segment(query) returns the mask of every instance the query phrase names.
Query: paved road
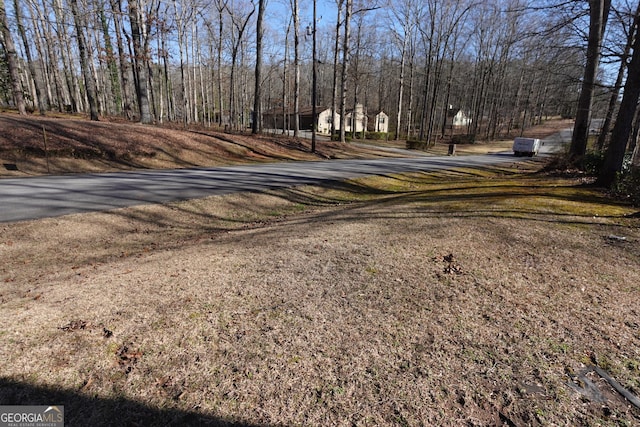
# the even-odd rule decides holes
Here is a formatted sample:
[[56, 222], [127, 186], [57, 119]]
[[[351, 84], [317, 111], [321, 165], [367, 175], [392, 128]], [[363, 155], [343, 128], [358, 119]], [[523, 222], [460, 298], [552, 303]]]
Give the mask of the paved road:
[[[257, 191], [306, 184], [314, 184], [363, 176], [415, 171], [431, 171], [463, 167], [481, 167], [506, 162], [523, 161], [527, 158], [515, 158], [510, 151], [496, 154], [454, 157], [394, 158], [370, 160], [346, 160], [279, 163], [243, 166], [165, 170], [151, 170], [128, 172], [2, 179], [0, 183], [0, 222], [9, 222], [59, 216], [66, 214], [106, 210], [136, 205], [165, 202], [247, 191]], [[552, 151], [566, 140], [566, 136], [561, 135], [545, 141], [542, 153]]]

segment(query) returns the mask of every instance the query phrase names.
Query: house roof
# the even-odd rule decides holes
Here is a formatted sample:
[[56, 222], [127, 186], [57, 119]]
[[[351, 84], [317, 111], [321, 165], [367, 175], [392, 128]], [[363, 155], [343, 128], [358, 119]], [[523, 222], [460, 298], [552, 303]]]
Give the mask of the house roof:
[[466, 111], [460, 108], [449, 108], [447, 111], [447, 117], [454, 117], [460, 112], [461, 112], [467, 116]]

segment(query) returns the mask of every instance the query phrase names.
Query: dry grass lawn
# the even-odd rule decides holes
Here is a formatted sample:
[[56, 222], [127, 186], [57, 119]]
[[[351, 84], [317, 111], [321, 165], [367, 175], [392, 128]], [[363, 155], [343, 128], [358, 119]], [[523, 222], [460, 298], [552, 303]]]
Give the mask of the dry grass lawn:
[[497, 169], [443, 174], [415, 174], [353, 180], [338, 188], [303, 187], [262, 194], [246, 194], [3, 225], [0, 229], [0, 356], [2, 360], [1, 403], [64, 403], [68, 424], [161, 425], [198, 424], [255, 425], [638, 425], [640, 411], [592, 370], [594, 363], [631, 394], [640, 395], [640, 223], [630, 208], [613, 202], [572, 179]]

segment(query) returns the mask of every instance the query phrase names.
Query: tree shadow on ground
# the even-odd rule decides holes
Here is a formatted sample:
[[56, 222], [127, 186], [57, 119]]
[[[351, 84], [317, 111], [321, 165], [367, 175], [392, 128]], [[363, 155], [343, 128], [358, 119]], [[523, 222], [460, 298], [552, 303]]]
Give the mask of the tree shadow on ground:
[[[206, 198], [113, 210], [81, 218], [69, 217], [69, 222], [63, 220], [61, 224], [71, 224], [75, 221], [93, 224], [95, 233], [88, 236], [73, 236], [59, 243], [78, 254], [72, 259], [57, 259], [62, 264], [102, 263], [118, 257], [158, 250], [167, 250], [235, 238], [234, 230], [262, 234], [306, 224], [321, 228], [325, 222], [340, 222], [415, 218], [488, 219], [493, 218], [573, 225], [608, 224], [611, 228], [623, 230], [627, 225], [619, 220], [632, 218], [633, 210], [628, 206], [611, 199], [603, 192], [580, 184], [577, 180], [551, 178], [535, 174], [503, 172], [490, 167], [453, 172], [394, 174], [381, 175], [374, 179], [332, 180], [314, 180], [300, 186], [286, 186], [281, 173], [273, 172], [263, 175], [277, 181], [274, 185], [222, 197]], [[187, 189], [207, 184], [190, 183], [190, 177], [166, 178], [159, 176], [169, 186], [180, 185]], [[56, 233], [56, 221], [43, 222], [47, 233]], [[138, 196], [123, 190], [119, 198], [134, 198]], [[86, 245], [94, 250], [80, 251], [74, 250], [79, 245]], [[223, 186], [235, 180], [234, 176], [227, 176]], [[89, 211], [95, 206], [87, 205]]]
[[[149, 238], [162, 245], [165, 249], [192, 244], [203, 244], [203, 239], [215, 242], [235, 230], [250, 230], [257, 234], [274, 232], [271, 226], [288, 227], [307, 223], [322, 226], [322, 222], [341, 222], [404, 218], [460, 218], [473, 219], [494, 218], [553, 223], [576, 224], [600, 224], [609, 218], [609, 226], [624, 228], [625, 224], [618, 224], [615, 220], [632, 217], [623, 213], [629, 209], [600, 192], [573, 182], [553, 183], [534, 177], [519, 177], [514, 181], [499, 179], [476, 182], [470, 174], [468, 179], [455, 179], [432, 186], [423, 186], [423, 176], [388, 175], [381, 177], [387, 180], [388, 187], [363, 181], [326, 181], [311, 187], [303, 186], [273, 189], [239, 194], [232, 198], [186, 202], [171, 204], [169, 209], [129, 209], [112, 211], [110, 215], [125, 218], [138, 224], [149, 225]], [[163, 234], [176, 229], [181, 230], [182, 238], [174, 241]], [[129, 229], [124, 228], [121, 233], [130, 233]], [[220, 205], [226, 208], [215, 210]], [[272, 196], [265, 200], [262, 196]]]
[[[177, 227], [198, 234], [262, 228], [267, 224], [283, 222], [289, 224], [320, 221], [328, 217], [342, 221], [397, 217], [402, 216], [423, 217], [508, 218], [512, 219], [577, 224], [596, 223], [605, 218], [630, 218], [634, 214], [624, 215], [619, 212], [630, 209], [626, 204], [613, 200], [604, 193], [574, 182], [550, 182], [544, 177], [529, 176], [515, 177], [508, 176], [478, 181], [473, 172], [465, 172], [453, 177], [445, 176], [433, 178], [433, 174], [421, 175], [380, 175], [387, 183], [370, 183], [366, 180], [326, 180], [311, 186], [278, 187], [241, 193], [233, 199], [226, 199], [224, 203], [235, 215], [211, 211], [211, 203], [194, 201], [169, 204], [170, 212], [164, 212], [129, 209], [110, 211], [112, 215], [124, 217], [142, 224], [146, 223], [168, 229]], [[282, 201], [282, 206], [270, 206], [255, 199], [254, 195], [267, 195]], [[340, 207], [340, 212], [319, 212], [299, 217], [295, 214], [311, 208], [329, 208]]]
[[206, 426], [235, 427], [257, 427], [261, 425], [238, 420], [225, 419], [214, 415], [168, 408], [163, 409], [155, 408], [136, 401], [124, 398], [108, 399], [110, 398], [91, 397], [75, 391], [43, 386], [36, 386], [6, 378], [0, 378], [0, 402], [4, 405], [64, 405], [65, 426]]

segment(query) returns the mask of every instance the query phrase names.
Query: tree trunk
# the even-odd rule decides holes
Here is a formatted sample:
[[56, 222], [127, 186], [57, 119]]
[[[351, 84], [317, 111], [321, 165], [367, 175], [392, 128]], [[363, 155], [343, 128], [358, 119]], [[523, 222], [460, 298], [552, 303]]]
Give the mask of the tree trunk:
[[36, 97], [36, 102], [40, 114], [44, 115], [46, 111], [46, 108], [37, 75], [35, 64], [32, 57], [31, 52], [30, 44], [27, 37], [22, 20], [22, 14], [21, 7], [17, 0], [14, 0], [14, 11], [19, 33], [22, 39], [30, 73], [34, 85]]
[[424, 73], [425, 77], [425, 81], [423, 89], [422, 110], [421, 120], [420, 123], [419, 140], [422, 141], [425, 139], [425, 128], [427, 120], [428, 114], [428, 98], [430, 90], [431, 85], [432, 73], [432, 44], [431, 42], [433, 34], [429, 38], [429, 46], [427, 56], [427, 60], [425, 64], [425, 68]]
[[129, 12], [131, 27], [131, 31], [135, 60], [135, 67], [137, 75], [136, 84], [136, 90], [141, 123], [147, 124], [152, 122], [147, 85], [148, 78], [146, 61], [147, 55], [146, 49], [144, 48], [142, 27], [144, 24], [142, 17], [142, 12], [139, 8], [139, 0], [131, 0], [129, 3]]
[[113, 97], [113, 104], [118, 115], [122, 112], [122, 91], [120, 83], [120, 79], [118, 73], [118, 65], [115, 57], [114, 50], [109, 30], [109, 25], [102, 4], [100, 4], [99, 15], [100, 17], [101, 27], [105, 45], [105, 50], [106, 60], [111, 88], [111, 93]]
[[185, 127], [191, 122], [190, 117], [189, 94], [187, 86], [188, 72], [185, 68], [184, 51], [184, 25], [182, 21], [182, 18], [179, 13], [176, 0], [173, 1], [175, 16], [175, 20], [177, 28], [177, 36], [180, 70], [180, 85], [182, 97], [182, 111], [183, 123]]
[[[89, 26], [86, 20], [86, 16], [81, 16], [81, 21], [86, 29], [86, 35], [87, 33], [85, 48], [87, 55], [90, 73], [95, 84], [95, 100], [99, 116], [100, 115], [104, 115], [104, 106], [107, 102], [101, 102], [100, 92], [103, 99], [107, 91], [104, 79], [104, 73], [102, 70], [107, 67], [100, 66], [98, 70], [93, 59], [93, 52], [98, 52], [93, 46], [94, 41], [98, 47], [100, 46], [97, 25], [93, 25]], [[100, 63], [101, 66], [101, 59], [99, 59]]]
[[63, 70], [65, 77], [68, 92], [71, 104], [71, 111], [75, 112], [84, 111], [84, 108], [77, 81], [74, 74], [74, 66], [72, 58], [70, 42], [65, 20], [63, 16], [65, 10], [60, 0], [54, 0], [53, 5], [54, 11], [56, 18], [56, 29], [59, 39], [60, 52], [63, 65]]
[[[51, 22], [46, 22], [41, 30], [43, 34], [42, 41], [36, 36], [36, 42], [41, 60], [45, 65], [43, 65], [45, 72], [52, 81], [52, 82], [46, 82], [51, 106], [55, 104], [59, 112], [63, 112], [63, 106], [66, 102], [64, 88], [64, 84], [59, 74], [59, 67], [55, 66], [56, 62], [55, 53], [55, 44], [53, 40], [53, 32]], [[44, 17], [46, 13], [40, 7], [40, 5], [29, 3], [30, 10], [32, 17], [32, 24], [37, 33], [39, 28], [36, 23], [36, 19], [41, 22], [45, 22]], [[55, 89], [55, 98], [51, 92], [51, 83], [52, 83]], [[45, 56], [49, 61], [45, 62]]]
[[362, 15], [360, 15], [356, 34], [354, 51], [352, 56], [353, 60], [351, 62], [351, 73], [353, 77], [353, 104], [351, 120], [351, 137], [356, 140], [358, 119], [360, 110], [357, 108], [358, 104], [358, 97], [360, 90], [360, 80], [359, 76], [361, 36], [362, 24]]
[[[283, 76], [282, 99], [282, 113], [283, 117], [282, 128], [282, 134], [288, 134], [289, 126], [289, 112], [287, 106], [287, 94], [289, 86], [288, 81], [287, 67], [289, 52], [288, 53], [289, 45], [289, 35], [291, 27], [291, 21], [290, 19], [285, 36], [284, 56], [283, 63]], [[274, 129], [275, 127], [275, 119], [274, 121]]]
[[405, 27], [403, 38], [402, 48], [401, 53], [400, 72], [399, 77], [399, 91], [398, 96], [397, 111], [396, 130], [394, 139], [397, 141], [400, 137], [401, 127], [402, 113], [402, 109], [404, 86], [405, 85], [404, 81], [406, 58], [406, 53], [408, 38], [408, 34], [407, 27]]
[[[640, 97], [640, 37], [636, 37], [632, 47], [633, 53], [628, 67], [627, 78], [625, 83], [623, 96], [613, 130], [612, 129], [611, 140], [606, 152], [603, 166], [598, 178], [597, 183], [603, 186], [610, 186], [616, 180], [616, 174], [622, 170], [623, 161], [630, 134], [633, 126], [633, 122], [638, 106], [638, 100]], [[640, 24], [640, 15], [636, 15], [634, 25], [637, 28]]]
[[313, 37], [312, 44], [312, 138], [311, 149], [312, 153], [316, 153], [316, 136], [318, 128], [317, 109], [317, 42], [316, 38], [317, 22], [317, 0], [313, 0], [313, 14], [312, 37]]
[[298, 0], [293, 0], [294, 37], [294, 138], [299, 136], [300, 123], [299, 110], [300, 84], [300, 48], [299, 19]]
[[6, 53], [9, 72], [14, 100], [16, 106], [20, 115], [26, 115], [26, 109], [20, 78], [20, 73], [17, 53], [8, 24], [5, 8], [4, 0], [0, 0], [0, 25], [2, 28], [2, 37]]
[[[331, 138], [336, 132], [336, 125], [337, 97], [338, 73], [338, 62], [340, 46], [340, 37], [341, 19], [344, 0], [337, 0], [337, 4], [338, 8], [337, 13], [337, 18], [335, 34], [334, 59], [333, 60], [333, 73], [332, 94], [331, 115], [332, 113], [331, 122]], [[344, 117], [340, 117], [341, 121], [345, 118]]]
[[601, 47], [609, 12], [611, 0], [589, 0], [590, 9], [589, 13], [590, 17], [590, 21], [586, 63], [582, 85], [578, 103], [575, 122], [569, 154], [570, 161], [575, 164], [581, 163], [586, 151], [593, 94], [595, 86], [596, 76], [599, 64]]
[[[230, 91], [229, 95], [230, 103], [230, 120], [232, 129], [237, 129], [239, 124], [238, 120], [237, 111], [238, 106], [236, 88], [236, 81], [237, 63], [238, 55], [241, 51], [244, 33], [252, 15], [255, 13], [255, 4], [254, 7], [245, 17], [239, 17], [230, 11], [229, 12], [231, 16], [233, 26], [235, 27], [237, 32], [235, 40], [232, 40], [232, 60], [230, 76], [230, 83], [229, 87]], [[240, 118], [243, 123], [244, 121], [243, 113]]]
[[116, 40], [119, 54], [118, 56], [120, 69], [120, 79], [122, 91], [122, 95], [123, 111], [124, 115], [128, 120], [132, 120], [132, 113], [131, 98], [129, 90], [129, 82], [128, 65], [125, 59], [125, 53], [122, 32], [121, 18], [122, 14], [121, 4], [120, 0], [110, 0], [111, 7], [114, 14], [114, 27], [116, 36]]
[[[148, 94], [150, 102], [150, 113], [153, 117], [157, 117], [156, 95], [154, 87], [154, 79], [155, 81], [154, 70], [151, 61], [145, 61], [146, 63], [148, 83]], [[144, 50], [147, 51], [147, 49]]]
[[640, 144], [638, 143], [638, 139], [640, 132], [640, 108], [636, 112], [636, 116], [633, 130], [632, 135], [631, 145], [633, 146], [632, 157], [631, 162], [632, 168], [640, 168]]
[[196, 65], [198, 61], [197, 53], [195, 47], [197, 43], [196, 28], [195, 19], [192, 23], [191, 31], [192, 37], [191, 51], [192, 65], [192, 71], [190, 79], [191, 80], [190, 89], [191, 89], [190, 93], [192, 97], [191, 103], [193, 112], [192, 118], [195, 123], [200, 123], [200, 117], [198, 105], [198, 94], [197, 69]]
[[96, 82], [92, 75], [89, 65], [89, 61], [83, 29], [84, 25], [80, 17], [77, 4], [77, 0], [69, 0], [74, 21], [76, 28], [77, 38], [81, 67], [84, 77], [86, 94], [90, 110], [90, 116], [91, 120], [96, 121], [99, 119], [98, 111], [97, 94]]
[[[597, 140], [597, 148], [600, 152], [604, 149], [606, 141], [611, 125], [615, 108], [618, 100], [620, 89], [622, 87], [629, 54], [633, 41], [638, 29], [635, 25], [632, 25], [628, 33], [625, 47], [620, 59], [620, 64], [617, 75], [610, 98], [605, 118]], [[640, 15], [640, 2], [636, 11], [636, 16]]]
[[413, 132], [414, 108], [413, 110], [414, 102], [414, 94], [415, 72], [415, 44], [413, 38], [410, 41], [409, 81], [409, 95], [407, 111], [406, 139], [408, 139], [413, 136]]
[[252, 133], [255, 134], [261, 132], [262, 128], [261, 121], [262, 123], [261, 104], [261, 79], [262, 57], [263, 20], [265, 4], [265, 0], [259, 0], [258, 7], [256, 41], [256, 54], [255, 75], [254, 98]]
[[344, 144], [346, 141], [346, 135], [345, 130], [346, 122], [345, 118], [346, 114], [347, 80], [348, 61], [349, 53], [350, 23], [353, 6], [353, 0], [346, 0], [346, 5], [344, 27], [345, 28], [343, 38], [341, 76], [341, 89], [340, 112], [341, 119], [340, 134], [340, 141]]
[[226, 7], [227, 1], [216, 1], [216, 8], [218, 12], [218, 17], [219, 21], [218, 26], [218, 37], [216, 49], [217, 53], [217, 74], [218, 96], [218, 106], [219, 112], [218, 125], [222, 126], [223, 122], [224, 106], [224, 99], [222, 87], [222, 61], [223, 39], [223, 32], [224, 28], [223, 13]]

